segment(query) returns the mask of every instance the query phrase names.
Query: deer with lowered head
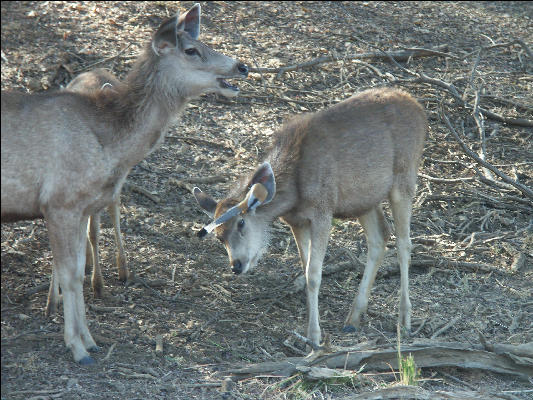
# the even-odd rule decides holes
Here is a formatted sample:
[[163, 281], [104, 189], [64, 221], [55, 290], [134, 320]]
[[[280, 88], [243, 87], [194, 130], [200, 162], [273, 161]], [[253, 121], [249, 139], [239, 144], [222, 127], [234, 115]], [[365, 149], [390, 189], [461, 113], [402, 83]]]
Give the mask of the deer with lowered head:
[[245, 65], [211, 49], [198, 40], [200, 29], [200, 5], [196, 4], [183, 15], [171, 18], [162, 23], [126, 78], [110, 90], [93, 91], [88, 93], [65, 91], [37, 94], [1, 93], [1, 222], [43, 218], [47, 225], [54, 263], [53, 270], [63, 294], [64, 322], [64, 341], [79, 364], [92, 364], [95, 360], [87, 353], [98, 349], [87, 325], [83, 292], [87, 226], [89, 216], [96, 214], [116, 200], [125, 179], [132, 167], [157, 148], [164, 138], [168, 125], [184, 108], [190, 100], [202, 94], [212, 92], [233, 98], [239, 90], [224, 79], [247, 77], [248, 69]]
[[268, 242], [268, 229], [271, 222], [278, 217], [291, 227], [305, 273], [308, 315], [307, 337], [318, 346], [321, 339], [319, 320], [318, 297], [324, 259], [333, 218], [358, 218], [367, 237], [368, 258], [358, 291], [344, 325], [344, 331], [351, 332], [360, 327], [362, 314], [366, 312], [370, 293], [378, 269], [382, 261], [390, 232], [381, 207], [381, 201], [388, 199], [393, 214], [401, 275], [399, 322], [405, 329], [410, 329], [411, 304], [409, 299], [408, 274], [411, 247], [410, 234], [410, 221], [418, 167], [427, 131], [427, 120], [422, 107], [407, 93], [394, 89], [372, 89], [360, 93], [327, 109], [295, 118], [274, 134], [273, 143], [264, 163], [232, 190], [227, 198], [217, 202], [198, 188], [194, 188], [194, 195], [201, 208], [215, 220], [198, 232], [201, 237], [214, 230], [217, 238], [225, 245], [234, 274], [243, 274], [256, 265]]

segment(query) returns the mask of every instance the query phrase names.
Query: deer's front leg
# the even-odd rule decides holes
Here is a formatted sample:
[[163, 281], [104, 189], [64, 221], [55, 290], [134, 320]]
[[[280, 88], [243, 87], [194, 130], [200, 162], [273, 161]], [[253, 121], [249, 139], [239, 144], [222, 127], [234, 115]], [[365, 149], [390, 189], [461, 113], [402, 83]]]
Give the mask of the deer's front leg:
[[327, 219], [323, 218], [313, 220], [309, 226], [309, 237], [310, 237], [308, 254], [309, 254], [305, 269], [306, 277], [306, 288], [308, 316], [308, 322], [307, 337], [312, 340], [315, 344], [320, 345], [321, 333], [319, 322], [319, 318], [318, 297], [321, 281], [323, 260], [325, 255], [328, 241], [331, 224], [331, 218]]
[[64, 325], [64, 337], [66, 346], [73, 352], [74, 360], [82, 364], [90, 364], [95, 361], [88, 354], [87, 349], [93, 351], [98, 349], [95, 342], [90, 333], [87, 325], [83, 293], [87, 217], [81, 217], [81, 213], [77, 213], [70, 210], [54, 210], [45, 214], [54, 261], [54, 272], [61, 288], [63, 293]]

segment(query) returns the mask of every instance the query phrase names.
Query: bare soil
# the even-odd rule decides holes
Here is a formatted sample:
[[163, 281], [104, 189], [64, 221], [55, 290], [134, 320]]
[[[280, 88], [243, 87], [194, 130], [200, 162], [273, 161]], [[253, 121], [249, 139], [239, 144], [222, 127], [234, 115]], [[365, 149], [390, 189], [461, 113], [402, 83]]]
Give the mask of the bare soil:
[[[239, 381], [225, 394], [215, 373], [245, 363], [277, 360], [296, 355], [284, 342], [303, 348], [290, 331], [305, 332], [306, 307], [304, 292], [292, 293], [292, 281], [301, 271], [295, 244], [286, 225], [274, 223], [269, 251], [253, 272], [245, 276], [232, 276], [223, 247], [211, 237], [200, 241], [194, 233], [209, 221], [196, 205], [189, 188], [198, 186], [220, 199], [238, 177], [257, 167], [273, 133], [290, 115], [322, 109], [364, 89], [381, 86], [400, 86], [415, 95], [427, 110], [430, 126], [412, 219], [413, 259], [410, 281], [414, 331], [425, 323], [411, 340], [428, 338], [456, 317], [456, 322], [434, 340], [479, 343], [479, 333], [492, 343], [522, 344], [533, 341], [533, 216], [531, 199], [511, 186], [502, 187], [478, 178], [488, 174], [465, 154], [440, 117], [441, 106], [469, 147], [478, 154], [481, 142], [472, 112], [435, 84], [406, 82], [412, 77], [388, 60], [353, 60], [344, 56], [356, 53], [447, 45], [448, 56], [414, 57], [400, 65], [452, 84], [470, 105], [480, 90], [480, 106], [505, 117], [533, 119], [533, 61], [519, 44], [494, 48], [485, 47], [521, 38], [531, 50], [533, 5], [529, 2], [343, 2], [207, 2], [202, 4], [202, 40], [213, 48], [240, 59], [252, 67], [278, 68], [333, 54], [341, 60], [283, 74], [256, 72], [239, 84], [242, 94], [232, 101], [210, 95], [194, 101], [169, 133], [162, 147], [133, 169], [127, 181], [158, 196], [158, 203], [126, 186], [122, 194], [122, 225], [130, 268], [143, 282], [125, 287], [118, 279], [114, 263], [113, 228], [105, 212], [103, 216], [101, 254], [106, 285], [104, 299], [93, 299], [88, 278], [84, 289], [90, 329], [102, 349], [94, 366], [79, 367], [62, 340], [63, 312], [51, 320], [43, 316], [52, 261], [45, 224], [41, 221], [2, 225], [1, 270], [1, 399], [274, 399], [297, 398], [336, 399], [394, 384], [395, 375], [362, 370], [359, 379], [337, 385], [284, 383], [274, 376]], [[104, 66], [122, 79], [162, 19], [194, 3], [154, 2], [1, 2], [2, 90], [42, 91], [59, 89], [82, 71]], [[356, 334], [342, 334], [341, 327], [357, 289], [360, 268], [354, 259], [354, 268], [323, 277], [320, 295], [321, 326], [335, 345], [395, 343], [399, 281], [398, 272], [378, 275], [362, 330]], [[486, 160], [514, 180], [533, 188], [533, 129], [485, 119]], [[532, 398], [532, 382], [472, 369], [423, 369], [420, 385], [429, 390], [467, 390], [514, 399]], [[356, 258], [364, 262], [366, 247], [361, 227], [356, 221], [335, 219], [325, 263], [330, 266]], [[396, 264], [396, 251], [391, 238], [383, 270]], [[163, 355], [155, 354], [155, 338], [163, 337]]]

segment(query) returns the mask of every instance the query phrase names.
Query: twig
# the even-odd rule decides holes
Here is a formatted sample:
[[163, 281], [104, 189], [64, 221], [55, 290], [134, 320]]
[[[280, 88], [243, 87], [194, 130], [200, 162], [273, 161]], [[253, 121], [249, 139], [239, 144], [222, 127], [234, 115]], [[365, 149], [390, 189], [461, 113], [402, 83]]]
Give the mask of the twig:
[[108, 351], [106, 355], [102, 360], [103, 361], [107, 361], [110, 357], [117, 344], [116, 342], [112, 344]]
[[291, 350], [295, 353], [303, 356], [307, 355], [307, 353], [297, 348], [291, 344], [290, 343], [288, 339], [286, 339], [282, 344]]
[[[480, 147], [479, 158], [484, 161], [486, 161], [486, 139], [485, 134], [484, 121], [482, 116], [479, 110], [479, 104], [480, 94], [478, 90], [475, 98], [474, 105], [474, 109], [472, 115], [476, 123], [478, 130], [480, 138]], [[494, 180], [492, 175], [488, 169], [484, 167], [484, 173], [487, 179]]]
[[451, 328], [453, 326], [459, 321], [461, 317], [459, 316], [456, 317], [450, 321], [445, 325], [435, 332], [431, 337], [431, 339], [434, 339]]
[[162, 354], [163, 352], [163, 336], [161, 335], [157, 335], [155, 340], [156, 342], [155, 352], [158, 354]]
[[160, 200], [158, 196], [154, 195], [145, 189], [141, 187], [130, 182], [126, 182], [125, 181], [124, 186], [128, 188], [132, 191], [141, 194], [145, 196], [155, 203], [157, 204], [161, 201]]
[[165, 138], [173, 140], [179, 140], [193, 142], [201, 143], [213, 146], [222, 148], [222, 149], [235, 152], [232, 148], [224, 144], [204, 139], [200, 138], [189, 137], [183, 136], [168, 136]]
[[209, 184], [221, 182], [225, 182], [227, 180], [227, 176], [223, 175], [213, 175], [215, 176], [199, 177], [188, 177], [183, 179], [183, 181], [190, 183], [205, 184]]
[[499, 102], [503, 104], [510, 105], [514, 107], [522, 109], [528, 112], [533, 112], [533, 108], [529, 106], [522, 104], [503, 98], [497, 96], [484, 94], [485, 95], [481, 95], [481, 99], [490, 99], [494, 101]]
[[439, 183], [458, 183], [462, 182], [471, 181], [475, 179], [474, 177], [467, 177], [450, 179], [444, 178], [439, 178], [430, 176], [420, 173], [417, 175], [432, 182]]
[[414, 332], [409, 335], [412, 337], [414, 337], [422, 330], [425, 325], [427, 321], [427, 318], [424, 318], [424, 319], [418, 328]]
[[203, 383], [185, 384], [184, 384], [180, 386], [193, 388], [208, 387], [218, 387], [222, 386], [222, 382], [207, 382]]
[[478, 163], [493, 172], [505, 182], [513, 186], [529, 198], [533, 199], [533, 191], [526, 186], [518, 182], [516, 182], [505, 174], [487, 162], [481, 159], [473, 152], [469, 149], [459, 136], [451, 124], [448, 118], [442, 109], [441, 111], [442, 117], [444, 121], [455, 138], [459, 143], [467, 155], [473, 159]]
[[466, 93], [469, 87], [472, 86], [474, 80], [475, 72], [479, 63], [481, 56], [481, 49], [482, 51], [481, 47], [478, 51], [478, 53], [472, 69], [471, 71], [470, 78], [464, 89], [463, 94], [463, 100], [466, 100]]
[[304, 342], [305, 344], [310, 346], [314, 351], [317, 351], [322, 349], [322, 346], [320, 346], [316, 344], [308, 338], [301, 335], [295, 331], [292, 331], [292, 334], [296, 336], [299, 340]]
[[60, 389], [49, 389], [47, 390], [23, 390], [10, 392], [7, 396], [11, 396], [25, 394], [36, 394], [49, 395], [61, 392], [64, 390]]
[[115, 55], [105, 58], [99, 61], [84, 67], [78, 70], [74, 71], [75, 75], [81, 72], [86, 71], [97, 65], [101, 64], [114, 59], [121, 55], [123, 53], [130, 47], [132, 43], [129, 43]]
[[[533, 60], [533, 54], [532, 52], [523, 40], [519, 39], [515, 39], [515, 40], [509, 42], [499, 43], [493, 45], [487, 46], [482, 47], [481, 50], [489, 50], [497, 48], [510, 47], [517, 44], [520, 45], [529, 57], [529, 58]], [[464, 58], [468, 58], [470, 56], [475, 53], [475, 51], [466, 55]]]

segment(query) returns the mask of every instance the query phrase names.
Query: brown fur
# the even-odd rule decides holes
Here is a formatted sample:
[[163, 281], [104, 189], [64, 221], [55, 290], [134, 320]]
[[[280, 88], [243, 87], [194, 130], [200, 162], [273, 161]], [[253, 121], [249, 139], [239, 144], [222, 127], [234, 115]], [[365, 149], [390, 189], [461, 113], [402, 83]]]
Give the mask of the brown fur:
[[[46, 221], [54, 260], [53, 274], [57, 275], [64, 296], [65, 344], [72, 350], [75, 361], [86, 363], [95, 362], [86, 351], [97, 348], [86, 323], [83, 284], [88, 217], [95, 215], [118, 198], [123, 183], [131, 168], [154, 150], [163, 139], [168, 125], [183, 109], [189, 100], [210, 91], [230, 96], [236, 95], [236, 90], [221, 84], [220, 78], [245, 77], [248, 71], [246, 66], [209, 48], [197, 40], [200, 22], [200, 5], [196, 4], [182, 16], [169, 19], [161, 25], [126, 79], [111, 90], [83, 92], [56, 92], [28, 95], [2, 92], [1, 105], [1, 171], [2, 175], [1, 210], [2, 222], [9, 217], [44, 217]], [[197, 49], [201, 57], [187, 55], [185, 47]]]
[[[307, 281], [309, 321], [308, 337], [318, 344], [320, 337], [318, 318], [318, 290], [321, 280], [321, 268], [327, 245], [332, 218], [359, 218], [367, 236], [368, 260], [358, 294], [346, 321], [346, 330], [359, 326], [362, 313], [366, 311], [369, 294], [389, 236], [389, 228], [381, 210], [381, 201], [388, 199], [394, 214], [401, 276], [400, 323], [409, 330], [411, 307], [408, 296], [408, 270], [410, 255], [409, 225], [412, 199], [415, 192], [417, 172], [427, 130], [427, 120], [423, 109], [408, 93], [396, 89], [371, 89], [358, 94], [325, 110], [297, 117], [290, 121], [275, 133], [272, 146], [265, 160], [270, 163], [276, 182], [275, 195], [271, 202], [258, 207], [253, 215], [243, 214], [216, 228], [216, 235], [225, 243], [234, 273], [244, 273], [257, 262], [267, 237], [268, 223], [279, 217], [290, 226], [298, 246]], [[228, 197], [217, 204], [213, 217], [218, 218], [230, 207], [245, 198], [261, 168], [234, 188]], [[204, 205], [215, 204], [205, 199], [205, 193], [202, 200]]]

